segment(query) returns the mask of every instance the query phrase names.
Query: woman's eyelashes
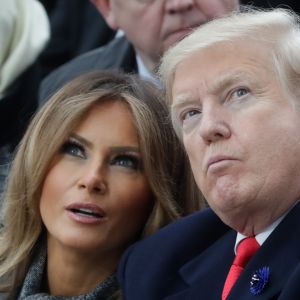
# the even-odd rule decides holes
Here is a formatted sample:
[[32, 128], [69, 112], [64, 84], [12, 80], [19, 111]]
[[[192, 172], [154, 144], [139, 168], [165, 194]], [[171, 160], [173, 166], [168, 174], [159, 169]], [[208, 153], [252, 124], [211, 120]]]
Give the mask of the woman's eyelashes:
[[[134, 153], [130, 153], [124, 152], [116, 153], [114, 149], [113, 152], [109, 151], [103, 154], [102, 161], [104, 163], [108, 163], [108, 165], [121, 167], [133, 170], [142, 170], [142, 160], [140, 156], [139, 152]], [[84, 146], [78, 141], [72, 138], [68, 139], [63, 145], [61, 149], [61, 153], [75, 157], [86, 159], [93, 159], [93, 153], [91, 152], [88, 154]]]
[[84, 146], [78, 142], [79, 141], [72, 139], [70, 139], [63, 144], [61, 152], [65, 154], [70, 155], [75, 157], [79, 157], [84, 159], [86, 158], [86, 154]]
[[138, 154], [132, 154], [124, 153], [122, 154], [117, 154], [110, 160], [110, 164], [113, 165], [131, 169], [134, 170], [141, 170], [142, 168], [142, 164], [141, 159]]

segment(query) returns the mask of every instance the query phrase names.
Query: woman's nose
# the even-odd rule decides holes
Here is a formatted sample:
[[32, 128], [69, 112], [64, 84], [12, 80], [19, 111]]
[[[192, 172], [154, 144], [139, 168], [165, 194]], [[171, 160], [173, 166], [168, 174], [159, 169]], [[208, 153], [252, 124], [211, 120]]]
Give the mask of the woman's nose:
[[78, 188], [81, 189], [85, 189], [90, 193], [95, 193], [104, 194], [107, 190], [107, 183], [105, 177], [105, 171], [100, 167], [92, 166], [88, 166], [82, 173], [78, 181]]

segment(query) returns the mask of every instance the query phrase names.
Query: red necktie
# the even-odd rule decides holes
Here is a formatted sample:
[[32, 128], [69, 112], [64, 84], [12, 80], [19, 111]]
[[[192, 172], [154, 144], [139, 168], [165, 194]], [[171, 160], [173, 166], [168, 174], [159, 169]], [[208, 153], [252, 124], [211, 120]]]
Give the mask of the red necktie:
[[254, 237], [249, 237], [244, 239], [239, 243], [239, 244], [237, 248], [237, 253], [232, 265], [227, 276], [224, 286], [222, 294], [222, 300], [225, 300], [230, 292], [231, 289], [235, 283], [241, 273], [250, 259], [258, 249], [260, 246]]

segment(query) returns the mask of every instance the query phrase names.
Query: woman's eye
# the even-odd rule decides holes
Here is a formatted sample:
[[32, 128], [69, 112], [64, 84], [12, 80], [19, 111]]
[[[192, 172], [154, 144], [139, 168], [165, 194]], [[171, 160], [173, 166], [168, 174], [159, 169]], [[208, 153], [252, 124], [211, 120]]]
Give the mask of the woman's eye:
[[139, 158], [129, 155], [119, 155], [114, 158], [113, 159], [111, 162], [112, 165], [115, 165], [127, 168], [133, 169], [135, 170], [140, 169], [141, 165]]
[[77, 157], [84, 158], [86, 157], [84, 147], [81, 145], [80, 145], [75, 142], [71, 141], [67, 141], [63, 146], [62, 149], [62, 153]]

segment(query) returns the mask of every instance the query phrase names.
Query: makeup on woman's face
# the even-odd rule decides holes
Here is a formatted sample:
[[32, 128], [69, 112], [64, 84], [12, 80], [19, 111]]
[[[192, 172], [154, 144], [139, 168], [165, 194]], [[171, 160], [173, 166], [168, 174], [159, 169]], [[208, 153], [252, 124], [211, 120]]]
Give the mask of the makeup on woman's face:
[[151, 191], [143, 169], [143, 158], [140, 150], [138, 133], [134, 123], [133, 116], [127, 105], [119, 101], [107, 101], [91, 108], [84, 119], [65, 142], [56, 156], [45, 179], [40, 200], [40, 210], [42, 219], [48, 231], [48, 240], [52, 245], [58, 244], [83, 250], [98, 251], [114, 251], [120, 253], [131, 243], [137, 239], [147, 219], [153, 205]]

